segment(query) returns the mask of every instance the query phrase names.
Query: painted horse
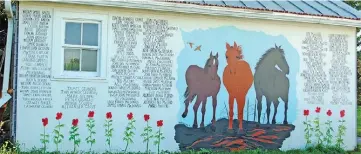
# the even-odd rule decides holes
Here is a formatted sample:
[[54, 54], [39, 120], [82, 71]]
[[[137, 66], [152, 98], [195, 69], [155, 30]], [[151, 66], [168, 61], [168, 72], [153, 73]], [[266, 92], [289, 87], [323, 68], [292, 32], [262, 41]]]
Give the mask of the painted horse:
[[276, 122], [275, 118], [277, 114], [277, 110], [279, 103], [278, 98], [281, 98], [285, 104], [284, 119], [283, 124], [288, 124], [287, 119], [288, 102], [289, 86], [289, 78], [285, 75], [289, 74], [289, 66], [285, 58], [284, 54], [284, 50], [279, 46], [275, 45], [275, 47], [269, 49], [265, 52], [257, 63], [255, 68], [254, 81], [254, 86], [256, 94], [258, 115], [258, 123], [260, 123], [260, 120], [262, 108], [262, 97], [265, 96], [267, 105], [266, 111], [268, 120], [267, 121], [268, 125], [270, 121], [270, 106], [273, 101], [274, 107], [274, 113], [272, 121], [272, 124], [275, 124]]
[[204, 118], [206, 110], [206, 103], [208, 97], [212, 96], [213, 104], [213, 113], [212, 124], [215, 124], [215, 118], [217, 102], [217, 96], [220, 89], [220, 85], [221, 83], [220, 78], [217, 73], [218, 69], [218, 52], [214, 57], [211, 52], [209, 57], [205, 64], [204, 68], [194, 65], [189, 66], [186, 71], [186, 76], [185, 74], [187, 86], [184, 96], [186, 98], [184, 102], [185, 104], [185, 110], [182, 115], [183, 119], [187, 116], [188, 112], [188, 106], [197, 95], [196, 101], [193, 107], [194, 113], [194, 119], [193, 128], [198, 128], [197, 119], [197, 112], [200, 105], [202, 102], [202, 110], [201, 108], [202, 115], [202, 119], [200, 127], [204, 128]]
[[233, 114], [234, 99], [236, 99], [238, 112], [239, 130], [238, 130], [241, 134], [243, 131], [243, 112], [245, 103], [245, 99], [248, 92], [253, 83], [253, 74], [250, 66], [243, 58], [242, 48], [238, 45], [235, 41], [233, 47], [226, 43], [226, 55], [227, 65], [224, 70], [223, 75], [223, 82], [225, 87], [229, 94], [229, 124], [228, 129], [231, 130], [233, 129], [233, 118], [234, 112]]

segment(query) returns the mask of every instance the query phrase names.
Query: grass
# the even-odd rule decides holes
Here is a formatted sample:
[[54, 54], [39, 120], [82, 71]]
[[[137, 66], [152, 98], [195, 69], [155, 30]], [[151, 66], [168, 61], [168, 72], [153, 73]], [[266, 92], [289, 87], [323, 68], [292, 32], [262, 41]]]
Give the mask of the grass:
[[357, 109], [357, 136], [360, 137], [361, 137], [361, 106], [358, 106]]
[[[315, 147], [311, 147], [304, 150], [291, 150], [287, 151], [273, 150], [252, 150], [233, 152], [215, 152], [210, 150], [204, 149], [197, 151], [177, 152], [179, 153], [173, 152], [162, 152], [162, 154], [206, 154], [210, 153], [231, 154], [261, 154], [265, 153], [270, 154], [361, 154], [361, 150], [360, 152], [361, 147], [357, 147], [354, 151], [347, 152], [342, 149], [333, 147], [325, 147], [319, 145]], [[18, 150], [18, 148], [11, 147], [9, 143], [7, 142], [8, 147], [4, 146], [0, 147], [0, 154], [38, 154], [43, 153], [41, 149], [37, 150], [38, 149], [35, 149], [29, 152], [22, 152]], [[83, 152], [75, 153], [69, 152], [65, 154], [94, 154], [96, 153]], [[111, 153], [107, 152], [103, 154], [114, 154], [116, 153]], [[138, 152], [137, 154], [142, 154], [142, 152]], [[58, 154], [54, 152], [50, 154]], [[132, 154], [130, 153], [126, 152], [128, 153], [126, 154]], [[118, 153], [116, 154], [120, 154], [122, 153]]]

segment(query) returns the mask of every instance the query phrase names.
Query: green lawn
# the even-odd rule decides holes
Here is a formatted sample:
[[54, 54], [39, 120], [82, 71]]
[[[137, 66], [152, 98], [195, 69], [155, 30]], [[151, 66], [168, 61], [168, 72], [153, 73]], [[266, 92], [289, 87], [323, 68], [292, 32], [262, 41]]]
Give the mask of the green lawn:
[[361, 137], [361, 109], [360, 105], [357, 109], [357, 136], [360, 137]]

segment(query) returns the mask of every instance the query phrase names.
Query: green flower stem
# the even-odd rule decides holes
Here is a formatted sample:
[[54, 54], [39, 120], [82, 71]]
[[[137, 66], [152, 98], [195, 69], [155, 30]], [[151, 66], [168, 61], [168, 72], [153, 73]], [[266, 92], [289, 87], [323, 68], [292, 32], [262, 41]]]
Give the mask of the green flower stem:
[[86, 139], [87, 143], [90, 143], [90, 147], [89, 151], [91, 151], [92, 147], [95, 142], [95, 138], [94, 140], [93, 136], [95, 133], [95, 131], [93, 129], [95, 125], [94, 126], [94, 121], [96, 121], [92, 118], [89, 118], [87, 121], [87, 126], [89, 133], [89, 135]]
[[317, 142], [318, 144], [322, 144], [322, 138], [323, 134], [320, 128], [320, 124], [319, 115], [315, 118], [314, 122], [315, 126], [315, 135], [317, 138]]
[[[146, 134], [148, 141], [147, 139], [146, 149], [146, 153], [149, 153], [149, 132], [147, 131]], [[149, 128], [149, 123], [147, 120], [147, 129]]]
[[70, 133], [70, 137], [69, 139], [70, 141], [73, 140], [74, 148], [74, 154], [76, 151], [76, 147], [79, 146], [80, 142], [81, 142], [80, 138], [78, 138], [76, 137], [80, 135], [77, 133], [78, 127], [76, 126], [72, 126], [71, 129]]
[[45, 154], [46, 150], [46, 134], [45, 125], [44, 128], [44, 132], [43, 141], [44, 147], [43, 151]]
[[160, 153], [160, 144], [161, 136], [160, 131], [161, 133], [161, 127], [159, 127], [158, 136], [158, 154]]
[[107, 137], [106, 141], [108, 145], [110, 151], [111, 149], [111, 141], [112, 133], [113, 129], [111, 128], [112, 124], [112, 120], [110, 119], [106, 119], [106, 121], [105, 125], [104, 125], [106, 129], [105, 130], [106, 134], [105, 132], [106, 139]]
[[333, 122], [330, 120], [326, 120], [328, 121], [324, 124], [327, 126], [326, 134], [324, 138], [325, 143], [326, 141], [327, 146], [329, 146], [331, 144], [333, 135], [332, 134], [331, 132], [333, 131], [331, 124]]
[[133, 143], [133, 140], [132, 139], [135, 133], [131, 130], [135, 130], [136, 129], [134, 125], [135, 121], [133, 117], [128, 123], [128, 124], [125, 131], [125, 138], [124, 136], [123, 140], [126, 141], [126, 146], [124, 152], [126, 152], [128, 147], [129, 143]]
[[306, 125], [305, 131], [306, 131], [305, 135], [306, 143], [306, 147], [311, 144], [311, 140], [309, 139], [313, 136], [312, 135], [310, 131], [311, 130], [312, 132], [312, 126], [311, 128], [310, 122], [307, 118], [307, 115], [306, 117], [306, 121], [304, 123], [305, 127]]
[[152, 127], [149, 126], [149, 122], [147, 120], [146, 124], [147, 123], [146, 127], [144, 129], [143, 133], [141, 135], [144, 139], [143, 138], [143, 142], [146, 142], [146, 149], [145, 153], [149, 153], [150, 152], [149, 147], [149, 143], [151, 138], [153, 138], [153, 135], [151, 134], [152, 132]]
[[345, 135], [346, 126], [345, 128], [344, 124], [345, 120], [339, 120], [340, 124], [338, 127], [338, 131], [336, 143], [336, 147], [341, 148], [341, 146], [343, 143], [343, 138], [342, 140], [343, 135]]

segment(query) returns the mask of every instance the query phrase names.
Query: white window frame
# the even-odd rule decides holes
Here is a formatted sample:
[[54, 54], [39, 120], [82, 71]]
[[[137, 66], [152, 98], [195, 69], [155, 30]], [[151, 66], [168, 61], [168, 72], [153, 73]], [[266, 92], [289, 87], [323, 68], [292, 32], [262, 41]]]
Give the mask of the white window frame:
[[[64, 11], [58, 10], [54, 10], [53, 36], [52, 64], [52, 78], [56, 80], [106, 80], [106, 69], [107, 61], [106, 63], [107, 51], [107, 30], [108, 16], [105, 14], [95, 14], [75, 12]], [[81, 48], [85, 47], [87, 49], [98, 49], [97, 56], [97, 72], [88, 72], [66, 71], [64, 69], [64, 47], [68, 47]], [[72, 22], [83, 23], [98, 23], [98, 40], [99, 38], [98, 47], [82, 45], [65, 45], [65, 23], [70, 21]], [[80, 67], [81, 65], [81, 54], [80, 56]]]

